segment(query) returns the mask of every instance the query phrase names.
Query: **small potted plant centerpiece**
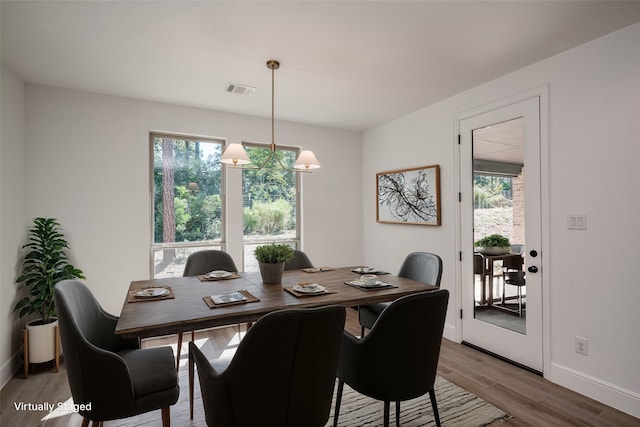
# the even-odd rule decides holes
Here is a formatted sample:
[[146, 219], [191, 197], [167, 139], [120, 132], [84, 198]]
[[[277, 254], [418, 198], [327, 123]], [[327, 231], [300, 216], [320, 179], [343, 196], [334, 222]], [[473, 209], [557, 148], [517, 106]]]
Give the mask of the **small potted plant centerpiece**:
[[19, 318], [37, 313], [38, 317], [25, 325], [25, 377], [27, 373], [28, 363], [40, 363], [52, 360], [57, 357], [55, 349], [60, 347], [56, 343], [56, 336], [54, 332], [57, 326], [56, 310], [54, 300], [54, 288], [57, 283], [63, 280], [79, 278], [85, 279], [82, 271], [70, 264], [64, 249], [68, 249], [69, 245], [60, 229], [60, 225], [55, 218], [40, 218], [33, 219], [33, 224], [28, 230], [28, 242], [22, 248], [27, 250], [22, 266], [22, 273], [16, 280], [20, 288], [27, 288], [30, 293], [15, 304], [14, 311], [19, 311]]
[[262, 278], [264, 284], [281, 284], [285, 262], [291, 260], [294, 256], [293, 250], [290, 246], [283, 244], [277, 244], [272, 244], [257, 246], [254, 253], [259, 263], [259, 266]]
[[485, 255], [501, 255], [505, 254], [510, 253], [511, 249], [511, 245], [509, 239], [501, 235], [497, 234], [493, 234], [479, 240], [474, 243], [475, 251]]

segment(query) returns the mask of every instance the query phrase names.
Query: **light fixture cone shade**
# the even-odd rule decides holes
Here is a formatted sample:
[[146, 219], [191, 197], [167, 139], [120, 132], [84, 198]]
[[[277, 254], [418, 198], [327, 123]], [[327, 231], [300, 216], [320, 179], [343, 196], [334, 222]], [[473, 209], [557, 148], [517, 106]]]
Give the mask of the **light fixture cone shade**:
[[321, 166], [313, 152], [308, 150], [303, 150], [300, 154], [297, 159], [294, 166], [295, 169], [300, 169], [304, 170], [321, 168]]
[[222, 155], [221, 160], [222, 163], [230, 164], [235, 165], [245, 165], [251, 163], [247, 153], [241, 143], [230, 143]]

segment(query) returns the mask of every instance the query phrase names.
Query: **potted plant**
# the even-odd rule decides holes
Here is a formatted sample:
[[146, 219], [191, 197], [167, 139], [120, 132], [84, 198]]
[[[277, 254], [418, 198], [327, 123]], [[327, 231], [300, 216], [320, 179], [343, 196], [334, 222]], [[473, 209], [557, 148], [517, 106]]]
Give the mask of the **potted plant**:
[[474, 245], [476, 251], [485, 255], [500, 255], [509, 253], [511, 250], [511, 245], [509, 239], [501, 235], [497, 234], [493, 234], [483, 238], [475, 242]]
[[25, 326], [28, 332], [28, 340], [24, 342], [28, 349], [25, 355], [25, 362], [36, 363], [46, 362], [55, 358], [56, 341], [54, 331], [57, 326], [57, 321], [54, 300], [54, 288], [57, 283], [65, 279], [85, 278], [82, 271], [70, 264], [64, 249], [68, 249], [69, 245], [61, 231], [60, 226], [55, 218], [45, 218], [39, 217], [34, 219], [34, 224], [29, 228], [28, 241], [21, 249], [27, 250], [22, 266], [22, 273], [16, 280], [20, 287], [28, 289], [29, 295], [19, 300], [14, 307], [14, 311], [19, 311], [19, 317], [35, 314], [39, 317], [29, 322]]
[[259, 263], [260, 270], [263, 281], [266, 284], [277, 284], [281, 283], [285, 262], [291, 260], [294, 256], [293, 250], [290, 246], [283, 244], [269, 244], [256, 247], [254, 253]]

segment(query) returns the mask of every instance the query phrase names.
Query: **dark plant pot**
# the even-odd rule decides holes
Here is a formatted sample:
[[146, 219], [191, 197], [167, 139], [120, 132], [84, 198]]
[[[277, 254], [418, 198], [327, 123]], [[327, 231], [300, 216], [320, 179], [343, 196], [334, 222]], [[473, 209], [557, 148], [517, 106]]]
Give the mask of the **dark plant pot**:
[[279, 284], [282, 282], [282, 278], [285, 262], [281, 263], [259, 263], [259, 266], [262, 278], [264, 284]]

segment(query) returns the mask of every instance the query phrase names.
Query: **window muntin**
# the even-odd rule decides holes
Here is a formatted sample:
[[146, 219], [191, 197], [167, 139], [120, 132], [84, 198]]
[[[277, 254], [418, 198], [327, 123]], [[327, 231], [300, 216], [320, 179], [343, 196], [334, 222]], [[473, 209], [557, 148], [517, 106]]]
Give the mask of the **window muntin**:
[[221, 249], [223, 245], [223, 178], [221, 170], [220, 159], [224, 141], [218, 140], [171, 135], [151, 134], [152, 155], [153, 211], [152, 257], [153, 261], [152, 277], [162, 277], [181, 276], [187, 258], [189, 254], [204, 247], [208, 249]]

